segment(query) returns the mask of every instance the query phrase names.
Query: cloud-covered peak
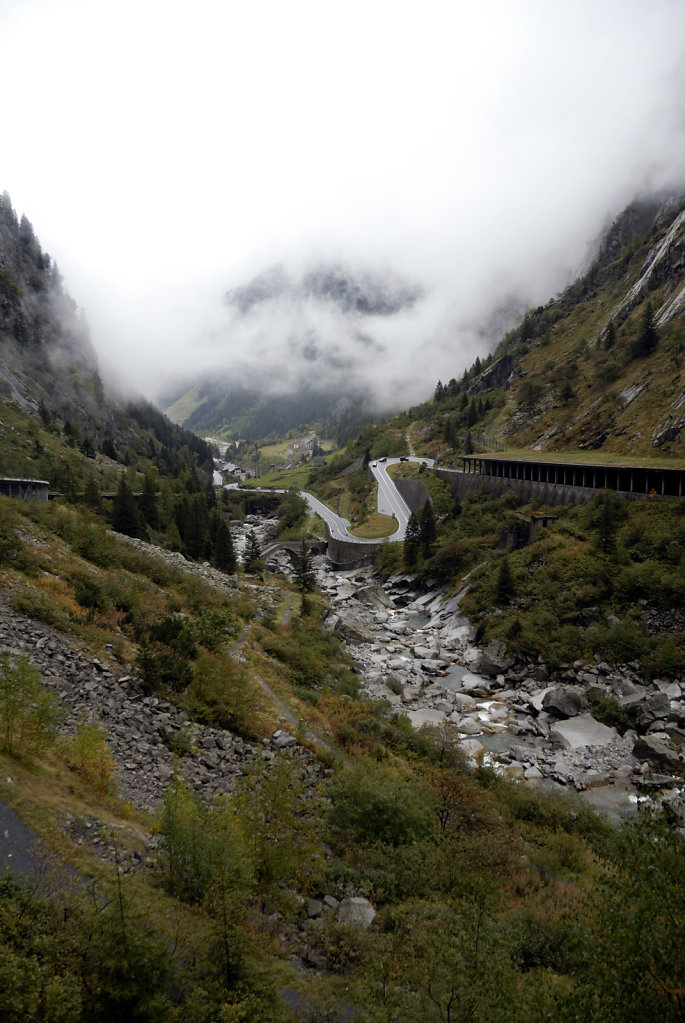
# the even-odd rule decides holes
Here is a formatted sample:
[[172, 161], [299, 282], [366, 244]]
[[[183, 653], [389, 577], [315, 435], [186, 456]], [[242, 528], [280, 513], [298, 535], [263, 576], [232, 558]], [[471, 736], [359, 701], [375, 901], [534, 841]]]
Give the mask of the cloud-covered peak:
[[300, 305], [308, 303], [325, 303], [337, 308], [343, 315], [374, 316], [392, 316], [415, 305], [424, 293], [420, 287], [403, 281], [390, 272], [356, 270], [339, 263], [324, 263], [304, 269], [298, 273], [288, 273], [281, 264], [264, 270], [247, 283], [230, 290], [226, 296], [227, 303], [244, 315], [257, 308], [283, 300]]

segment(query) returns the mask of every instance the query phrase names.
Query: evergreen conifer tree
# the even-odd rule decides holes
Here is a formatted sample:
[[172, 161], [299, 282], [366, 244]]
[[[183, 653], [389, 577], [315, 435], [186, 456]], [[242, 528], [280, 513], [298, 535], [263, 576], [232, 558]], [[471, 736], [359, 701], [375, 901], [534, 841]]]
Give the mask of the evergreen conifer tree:
[[299, 591], [303, 595], [314, 590], [316, 583], [312, 554], [308, 544], [303, 533], [300, 549], [295, 562], [295, 578]]
[[221, 516], [221, 520], [213, 539], [213, 544], [212, 563], [219, 569], [227, 573], [235, 572], [236, 558], [230, 530], [225, 520]]
[[245, 571], [249, 573], [256, 573], [262, 568], [262, 562], [261, 549], [255, 533], [252, 529], [248, 534], [245, 552], [243, 559]]
[[158, 516], [156, 500], [156, 485], [152, 476], [149, 472], [145, 475], [139, 504], [140, 512], [144, 520], [152, 529], [156, 529], [158, 525]]
[[643, 312], [638, 335], [633, 345], [633, 355], [637, 358], [646, 356], [655, 350], [660, 340], [653, 314], [651, 302], [648, 301]]
[[418, 518], [412, 510], [407, 525], [404, 542], [404, 562], [405, 566], [410, 568], [415, 565], [418, 557], [420, 542], [420, 528]]
[[515, 592], [514, 580], [508, 558], [506, 555], [501, 559], [496, 586], [496, 601], [499, 606], [509, 603]]
[[607, 327], [604, 338], [604, 349], [609, 350], [614, 346], [616, 339], [616, 334], [613, 320], [611, 320]]
[[141, 537], [143, 530], [138, 507], [133, 492], [126, 481], [123, 473], [120, 478], [118, 490], [113, 503], [112, 520], [112, 526], [115, 531], [134, 537]]
[[95, 511], [101, 511], [101, 502], [99, 488], [97, 482], [93, 476], [90, 476], [85, 486], [83, 499], [86, 504]]
[[420, 519], [420, 540], [422, 552], [425, 558], [430, 557], [436, 540], [437, 532], [435, 520], [431, 501], [429, 499], [422, 508]]

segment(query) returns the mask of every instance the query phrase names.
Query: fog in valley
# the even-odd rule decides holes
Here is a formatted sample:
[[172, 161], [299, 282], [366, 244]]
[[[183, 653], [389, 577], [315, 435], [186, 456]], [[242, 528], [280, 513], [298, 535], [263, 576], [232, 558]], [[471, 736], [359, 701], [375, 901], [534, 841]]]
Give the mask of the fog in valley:
[[281, 393], [307, 383], [371, 388], [381, 407], [402, 407], [429, 396], [438, 378], [449, 380], [492, 347], [528, 306], [546, 303], [588, 264], [603, 229], [636, 195], [685, 183], [685, 21], [679, 0], [612, 0], [555, 5], [536, 0], [494, 0], [490, 4], [357, 2], [335, 7], [310, 0], [245, 4], [131, 0], [96, 5], [82, 0], [8, 0], [0, 11], [0, 82], [5, 98], [0, 186], [31, 222], [42, 245], [58, 263], [69, 292], [84, 310], [105, 374], [160, 401], [203, 372]]

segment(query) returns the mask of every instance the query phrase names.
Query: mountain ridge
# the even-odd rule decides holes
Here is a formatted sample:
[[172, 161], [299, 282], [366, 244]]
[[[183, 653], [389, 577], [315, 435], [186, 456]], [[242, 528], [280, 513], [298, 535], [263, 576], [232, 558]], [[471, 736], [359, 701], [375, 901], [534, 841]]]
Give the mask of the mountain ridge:
[[588, 270], [559, 295], [529, 311], [484, 360], [477, 359], [458, 381], [438, 382], [433, 400], [409, 411], [431, 454], [446, 441], [451, 451], [494, 448], [525, 452], [601, 452], [609, 456], [677, 458], [684, 456], [685, 417], [685, 191], [672, 196], [643, 199], [628, 206], [607, 231]]

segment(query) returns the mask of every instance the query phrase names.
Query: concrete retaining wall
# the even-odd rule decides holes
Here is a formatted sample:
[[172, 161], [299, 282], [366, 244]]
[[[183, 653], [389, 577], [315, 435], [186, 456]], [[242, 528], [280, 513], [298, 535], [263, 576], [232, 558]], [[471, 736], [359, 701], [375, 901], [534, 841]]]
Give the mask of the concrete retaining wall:
[[458, 494], [461, 499], [470, 493], [485, 489], [498, 495], [514, 492], [523, 503], [529, 503], [536, 499], [550, 505], [565, 505], [585, 503], [598, 493], [590, 488], [582, 488], [535, 482], [527, 480], [509, 479], [445, 469], [434, 469], [435, 474], [449, 484], [453, 494]]
[[421, 480], [414, 478], [395, 478], [394, 482], [398, 491], [411, 511], [418, 512], [430, 498], [429, 492]]
[[355, 568], [374, 562], [380, 543], [364, 543], [334, 539], [329, 536], [327, 554], [327, 558], [332, 564], [341, 568]]
[[0, 478], [0, 494], [10, 497], [26, 501], [48, 501], [49, 481], [24, 478]]
[[[529, 480], [505, 478], [476, 473], [465, 473], [454, 470], [437, 468], [432, 470], [438, 477], [448, 482], [453, 494], [457, 493], [461, 499], [469, 493], [485, 489], [498, 495], [514, 492], [523, 503], [529, 503], [535, 500], [539, 500], [549, 505], [585, 504], [600, 492], [594, 488], [539, 482]], [[629, 499], [639, 499], [645, 496], [627, 491], [617, 491], [620, 495]]]

